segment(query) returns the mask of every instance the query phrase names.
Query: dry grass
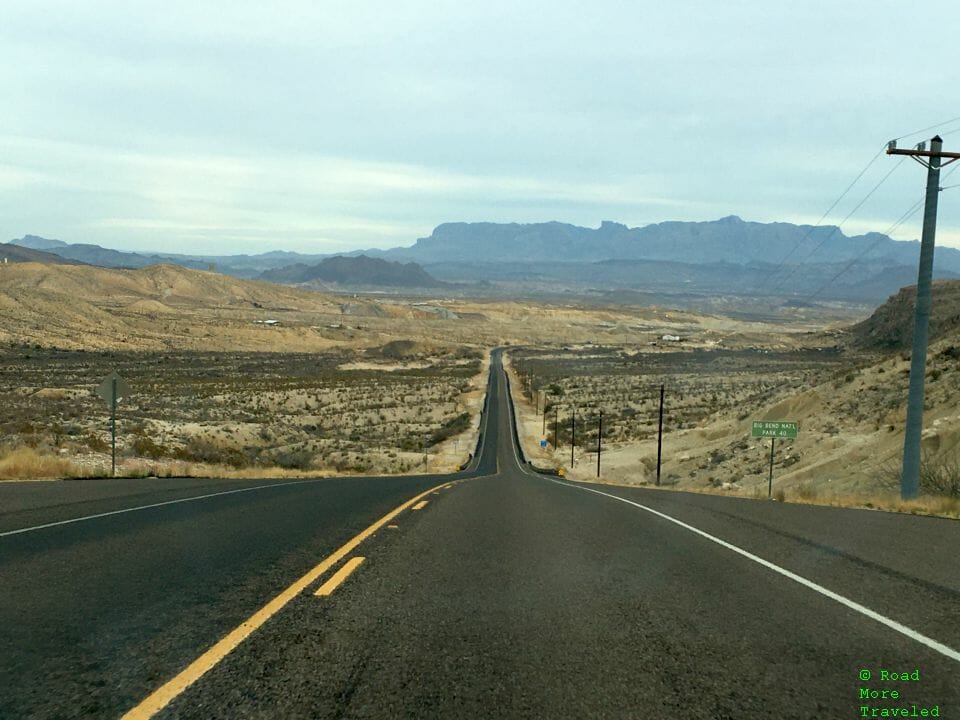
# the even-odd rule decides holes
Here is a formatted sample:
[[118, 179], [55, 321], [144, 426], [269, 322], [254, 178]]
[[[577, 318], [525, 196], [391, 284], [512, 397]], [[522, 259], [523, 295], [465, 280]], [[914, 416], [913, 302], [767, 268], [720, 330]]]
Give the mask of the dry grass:
[[[850, 508], [905, 513], [954, 519], [960, 519], [960, 499], [936, 495], [925, 495], [912, 500], [904, 500], [894, 493], [860, 494], [842, 494], [820, 495], [809, 486], [791, 489], [774, 487], [774, 501], [830, 507]], [[581, 482], [594, 482], [605, 485], [677, 492], [687, 492], [710, 495], [767, 500], [766, 486], [748, 491], [743, 489], [724, 489], [717, 487], [687, 487], [680, 489], [674, 486], [630, 483], [610, 481], [602, 477], [598, 479], [577, 480]]]
[[847, 494], [837, 495], [804, 495], [796, 491], [792, 492], [786, 491], [785, 501], [813, 505], [867, 509], [960, 519], [960, 498], [956, 498], [936, 495], [924, 495], [912, 500], [904, 500], [894, 493], [881, 493], [870, 495]]
[[0, 460], [0, 480], [35, 479], [51, 479], [67, 477], [79, 477], [79, 469], [70, 461], [54, 455], [41, 453], [29, 447], [19, 447], [5, 454]]
[[[239, 468], [219, 464], [178, 462], [150, 462], [139, 460], [123, 460], [118, 462], [116, 477], [136, 478], [141, 477], [183, 477], [237, 479], [292, 479], [324, 476], [323, 473], [288, 469], [275, 466]], [[41, 453], [30, 447], [19, 447], [0, 458], [0, 481], [69, 479], [110, 477], [110, 461], [107, 457], [98, 465], [80, 465], [70, 460], [46, 453]]]

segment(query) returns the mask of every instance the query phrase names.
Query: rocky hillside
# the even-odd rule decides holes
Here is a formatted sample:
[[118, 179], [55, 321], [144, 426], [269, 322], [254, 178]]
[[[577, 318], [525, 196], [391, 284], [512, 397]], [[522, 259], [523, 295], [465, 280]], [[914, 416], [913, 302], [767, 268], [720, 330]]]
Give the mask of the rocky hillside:
[[60, 264], [82, 264], [79, 261], [68, 259], [52, 253], [8, 243], [0, 243], [0, 264], [5, 262], [10, 263], [21, 263], [30, 262]]
[[[907, 349], [912, 344], [916, 291], [916, 285], [902, 288], [898, 293], [892, 296], [868, 318], [851, 329], [854, 344], [861, 349], [888, 351]], [[928, 339], [932, 342], [960, 330], [960, 281], [956, 280], [934, 281]]]
[[194, 271], [171, 265], [157, 265], [138, 270], [113, 270], [80, 265], [23, 263], [0, 266], [0, 344], [67, 348], [149, 350], [169, 349], [200, 350], [309, 350], [329, 347], [331, 343], [310, 326], [323, 322], [339, 322], [342, 308], [330, 296], [266, 283], [239, 280], [214, 273]]

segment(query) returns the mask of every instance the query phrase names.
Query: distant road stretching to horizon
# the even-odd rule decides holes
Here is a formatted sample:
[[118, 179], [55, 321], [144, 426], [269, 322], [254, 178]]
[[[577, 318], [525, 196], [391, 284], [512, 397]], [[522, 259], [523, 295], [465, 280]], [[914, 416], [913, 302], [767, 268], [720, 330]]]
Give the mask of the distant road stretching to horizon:
[[122, 480], [0, 484], [0, 718], [765, 718], [960, 717], [960, 522], [941, 519], [572, 482], [536, 472], [522, 460], [499, 352], [494, 353], [477, 457], [464, 472], [451, 475], [321, 479], [297, 481]]

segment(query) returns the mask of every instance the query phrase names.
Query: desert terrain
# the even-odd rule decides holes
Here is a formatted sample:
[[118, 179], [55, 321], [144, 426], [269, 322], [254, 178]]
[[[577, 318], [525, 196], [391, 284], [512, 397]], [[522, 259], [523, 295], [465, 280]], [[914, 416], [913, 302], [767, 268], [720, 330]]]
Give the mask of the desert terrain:
[[[535, 463], [560, 469], [571, 478], [596, 479], [598, 419], [603, 412], [603, 446], [600, 479], [608, 483], [655, 484], [660, 384], [665, 394], [660, 484], [667, 487], [767, 497], [771, 440], [751, 438], [752, 420], [796, 421], [800, 426], [797, 440], [778, 440], [774, 452], [773, 488], [776, 498], [806, 501], [854, 501], [866, 505], [896, 505], [909, 372], [912, 299], [902, 291], [862, 323], [808, 331], [750, 335], [753, 344], [730, 347], [722, 340], [707, 347], [694, 335], [678, 341], [659, 340], [641, 350], [625, 345], [571, 346], [561, 349], [516, 349], [510, 356], [514, 395], [519, 405], [525, 451]], [[937, 508], [956, 514], [960, 509], [960, 414], [957, 409], [960, 374], [956, 283], [938, 283], [927, 366], [921, 486], [926, 496], [948, 498]], [[571, 415], [576, 415], [573, 463], [571, 467]]]
[[[753, 318], [577, 301], [536, 302], [367, 294], [333, 295], [164, 265], [131, 270], [26, 263], [0, 267], [0, 430], [0, 477], [98, 476], [110, 471], [108, 406], [94, 391], [104, 377], [115, 370], [132, 388], [117, 410], [119, 470], [126, 474], [231, 474], [402, 473], [451, 470], [467, 460], [475, 444], [489, 349], [506, 345], [526, 450], [538, 464], [555, 467], [576, 478], [595, 479], [598, 414], [603, 411], [602, 481], [646, 485], [655, 479], [659, 387], [665, 385], [665, 406], [661, 482], [669, 487], [766, 497], [771, 442], [749, 437], [752, 420], [794, 420], [801, 426], [797, 441], [778, 441], [774, 456], [774, 489], [782, 500], [879, 496], [896, 491], [909, 361], [908, 342], [912, 303], [902, 293], [874, 312], [839, 305], [799, 308], [784, 302]], [[954, 495], [960, 425], [957, 409], [960, 302], [955, 284], [940, 283], [929, 357], [924, 445], [929, 493]], [[570, 419], [575, 407], [577, 422], [573, 467], [570, 462]]]
[[134, 270], [23, 263], [0, 267], [0, 430], [0, 478], [96, 476], [110, 473], [109, 409], [95, 388], [115, 370], [131, 389], [117, 410], [118, 473], [127, 474], [281, 475], [327, 473], [401, 473], [451, 470], [466, 461], [475, 445], [489, 349], [497, 345], [617, 342], [640, 343], [652, 332], [764, 333], [767, 326], [681, 312], [563, 303], [549, 304], [367, 295], [332, 295], [163, 265]]

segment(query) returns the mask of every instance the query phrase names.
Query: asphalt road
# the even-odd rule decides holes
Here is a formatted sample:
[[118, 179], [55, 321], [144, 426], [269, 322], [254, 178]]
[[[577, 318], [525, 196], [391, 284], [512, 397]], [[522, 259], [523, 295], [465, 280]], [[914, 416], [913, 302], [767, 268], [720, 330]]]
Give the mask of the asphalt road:
[[[519, 462], [502, 378], [495, 361], [482, 450], [474, 467], [458, 476], [321, 480], [296, 484], [175, 481], [0, 485], [0, 718], [50, 718], [146, 716], [165, 718], [855, 718], [880, 708], [937, 709], [940, 717], [960, 717], [960, 523], [929, 518], [576, 483], [534, 474]], [[859, 699], [860, 689], [900, 692], [898, 699]], [[323, 597], [313, 592], [353, 566], [353, 573]], [[9, 535], [10, 531], [102, 513], [99, 517]], [[882, 671], [918, 672], [919, 680], [882, 680]], [[182, 503], [173, 500], [242, 489]], [[404, 502], [405, 510], [369, 528]], [[440, 485], [412, 506], [411, 498]]]

